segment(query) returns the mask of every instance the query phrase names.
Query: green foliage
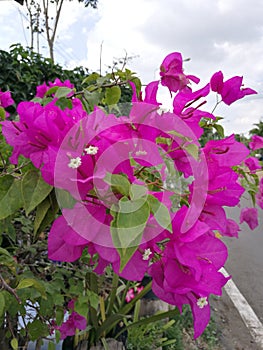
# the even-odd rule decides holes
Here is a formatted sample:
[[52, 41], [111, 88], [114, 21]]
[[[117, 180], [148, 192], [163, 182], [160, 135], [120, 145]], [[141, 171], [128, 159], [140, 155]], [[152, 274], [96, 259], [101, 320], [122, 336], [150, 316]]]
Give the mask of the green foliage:
[[263, 136], [263, 121], [259, 121], [259, 123], [253, 124], [256, 126], [250, 130], [249, 133], [251, 136], [254, 135]]
[[160, 348], [167, 339], [164, 335], [164, 330], [163, 326], [165, 326], [165, 321], [160, 321], [158, 322], [145, 324], [140, 326], [131, 328], [128, 333], [127, 346], [127, 350], [154, 350]]
[[[46, 82], [53, 81], [58, 78], [62, 81], [69, 79], [75, 86], [78, 91], [82, 89], [81, 83], [82, 81], [88, 73], [87, 69], [82, 67], [77, 67], [72, 70], [68, 70], [57, 64], [52, 63], [50, 59], [44, 57], [28, 48], [24, 48], [19, 44], [10, 46], [10, 52], [0, 50], [0, 86], [3, 91], [8, 90], [12, 91], [12, 96], [16, 104], [25, 100], [31, 100], [34, 96], [36, 92], [36, 87]], [[15, 107], [9, 107], [8, 110], [13, 113], [15, 112]]]
[[204, 132], [199, 141], [202, 146], [203, 146], [210, 140], [216, 140], [224, 138], [224, 128], [218, 122], [224, 118], [220, 117], [216, 117], [216, 120], [208, 120], [203, 118], [200, 122], [199, 124], [204, 130]]
[[[75, 300], [75, 310], [89, 320], [86, 335], [92, 344], [102, 337], [116, 334], [117, 323], [126, 319], [133, 309], [137, 299], [126, 305], [125, 297], [129, 283], [118, 278], [110, 272], [98, 278], [92, 271], [97, 262], [85, 250], [79, 262], [58, 264], [47, 258], [47, 239], [50, 226], [59, 213], [58, 200], [68, 201], [69, 207], [73, 204], [65, 191], [55, 191], [52, 187], [44, 182], [39, 172], [27, 159], [20, 157], [17, 166], [10, 164], [9, 160], [12, 150], [6, 143], [1, 133], [0, 135], [0, 244], [0, 316], [1, 334], [13, 349], [23, 346], [30, 340], [38, 342], [49, 335], [54, 323], [59, 325], [63, 322], [64, 312], [70, 300]], [[80, 96], [88, 112], [93, 110], [95, 104], [107, 109], [121, 114], [123, 110], [117, 108], [117, 103], [130, 101], [131, 91], [128, 81], [132, 80], [139, 86], [139, 79], [129, 70], [117, 70], [101, 77], [97, 72], [87, 76], [87, 71], [81, 67], [69, 72], [28, 49], [24, 49], [19, 45], [13, 45], [10, 52], [0, 51], [0, 85], [2, 90], [10, 90], [16, 103], [33, 98], [38, 85], [52, 81], [57, 77], [62, 81], [69, 79], [76, 87], [73, 93]], [[131, 185], [125, 176], [114, 175], [104, 178], [114, 193], [134, 197], [129, 202], [133, 207], [146, 193], [138, 193], [135, 186], [131, 192]], [[57, 99], [56, 104], [62, 109], [71, 107], [72, 102], [68, 95], [72, 90], [64, 87], [52, 87], [46, 94], [43, 99], [35, 97], [34, 101], [44, 105], [49, 102], [53, 93]], [[57, 331], [49, 343], [49, 349], [54, 349], [55, 343], [60, 338]], [[137, 211], [135, 217], [142, 219], [142, 225], [145, 226], [145, 217]], [[119, 213], [118, 220], [126, 225], [123, 215]], [[150, 284], [140, 293], [145, 294], [150, 289]], [[75, 339], [76, 343], [82, 339], [82, 332]], [[12, 106], [8, 111], [13, 113], [12, 118], [16, 118]], [[150, 208], [146, 201], [147, 216], [149, 216]], [[131, 256], [127, 248], [126, 257]]]

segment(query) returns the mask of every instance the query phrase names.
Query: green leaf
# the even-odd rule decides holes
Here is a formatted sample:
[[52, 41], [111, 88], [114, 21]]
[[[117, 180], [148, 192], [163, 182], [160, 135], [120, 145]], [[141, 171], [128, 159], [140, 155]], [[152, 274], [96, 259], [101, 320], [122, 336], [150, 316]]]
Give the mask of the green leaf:
[[1, 291], [0, 296], [0, 320], [3, 315], [4, 315], [5, 311], [5, 300], [4, 295]]
[[213, 124], [213, 126], [216, 130], [218, 134], [221, 138], [224, 138], [224, 129], [222, 125], [217, 124]]
[[130, 189], [130, 193], [129, 193], [131, 200], [136, 200], [136, 199], [144, 197], [147, 193], [147, 189], [146, 186], [134, 184], [131, 184]]
[[89, 298], [86, 294], [85, 296], [81, 295], [82, 296], [79, 296], [77, 300], [74, 304], [74, 310], [81, 315], [85, 317], [87, 317], [88, 311], [88, 306]]
[[77, 300], [74, 305], [74, 310], [81, 315], [85, 317], [87, 317], [89, 306], [89, 305], [96, 310], [98, 306], [99, 302], [99, 297], [95, 292], [88, 290], [87, 291], [87, 295], [83, 296], [79, 296]]
[[100, 76], [98, 73], [94, 72], [92, 73], [85, 78], [82, 83], [83, 84], [87, 83], [85, 84], [87, 84], [96, 82], [97, 80]]
[[170, 130], [172, 131], [169, 131], [166, 133], [171, 134], [179, 138], [183, 141], [187, 142], [191, 142], [192, 140], [191, 138], [187, 137], [180, 133], [174, 130]]
[[118, 103], [121, 96], [121, 90], [119, 86], [114, 86], [110, 88], [108, 88], [106, 89], [105, 98], [105, 102], [108, 106], [113, 105]]
[[15, 338], [13, 338], [10, 343], [13, 350], [18, 350], [18, 340]]
[[6, 249], [0, 247], [0, 265], [3, 265], [8, 267], [12, 269], [15, 265], [15, 261], [14, 259], [9, 253]]
[[199, 149], [197, 145], [192, 143], [190, 144], [189, 144], [185, 146], [184, 147], [185, 150], [196, 160], [198, 160], [199, 156]]
[[123, 320], [124, 317], [126, 317], [125, 315], [116, 313], [114, 313], [109, 316], [111, 317], [106, 318], [106, 319], [97, 330], [97, 337], [101, 336], [105, 331], [107, 332], [112, 328], [113, 328], [115, 324], [116, 324], [120, 321]]
[[30, 287], [34, 285], [34, 280], [32, 279], [25, 279], [21, 280], [16, 288], [17, 290], [20, 289], [26, 288]]
[[67, 97], [70, 92], [72, 92], [72, 89], [67, 87], [59, 87], [55, 93], [55, 98], [61, 99], [59, 98]]
[[51, 205], [49, 198], [45, 198], [45, 200], [43, 201], [37, 206], [35, 219], [34, 222], [34, 234], [36, 234], [42, 223]]
[[27, 215], [34, 209], [46, 198], [48, 194], [52, 191], [53, 187], [48, 184], [43, 180], [39, 171], [35, 170], [29, 170], [24, 176], [21, 183], [21, 189], [24, 206]]
[[61, 325], [62, 321], [63, 323], [64, 317], [64, 310], [62, 309], [58, 309], [57, 307], [56, 312], [56, 323], [57, 325]]
[[137, 243], [138, 239], [136, 238], [141, 237], [141, 233], [143, 232], [149, 217], [150, 213], [150, 209], [148, 204], [145, 198], [137, 198], [139, 199], [129, 201], [127, 198], [123, 197], [119, 202], [119, 211], [117, 215], [116, 227], [118, 232], [118, 238], [120, 242], [120, 248], [126, 248], [132, 246]]
[[6, 113], [4, 108], [2, 107], [0, 107], [0, 120], [5, 120]]
[[132, 79], [128, 79], [130, 80], [135, 84], [136, 88], [137, 97], [139, 97], [141, 89], [142, 84], [141, 83], [140, 79], [137, 77], [133, 77]]
[[50, 341], [48, 344], [48, 350], [56, 350], [56, 344]]
[[10, 175], [5, 175], [7, 176], [0, 177], [0, 220], [1, 220], [9, 216], [15, 212], [21, 207], [22, 207], [21, 192], [20, 187], [20, 180], [19, 180], [14, 177]]
[[98, 86], [101, 86], [109, 80], [109, 78], [107, 74], [106, 76], [100, 77], [98, 77], [96, 81]]
[[133, 246], [126, 248], [117, 248], [118, 253], [120, 257], [120, 267], [119, 271], [122, 272], [125, 267], [132, 257], [136, 251], [141, 241], [142, 236], [142, 232], [138, 234], [137, 239], [130, 243], [130, 244], [134, 245]]
[[59, 107], [61, 110], [65, 110], [67, 108], [72, 109], [73, 105], [72, 106], [72, 101], [69, 99], [65, 97], [62, 97], [58, 99], [55, 103], [55, 105]]
[[148, 203], [149, 203], [150, 209], [159, 225], [166, 229], [172, 233], [173, 232], [172, 230], [171, 219], [169, 211], [167, 207], [163, 204], [155, 197], [151, 195], [149, 195], [147, 199]]
[[38, 229], [38, 231], [39, 233], [43, 231], [49, 225], [53, 222], [57, 215], [58, 210], [59, 212], [59, 207], [56, 199], [56, 195], [55, 190], [53, 190], [48, 197], [50, 201], [50, 207], [47, 212]]
[[[131, 314], [131, 311], [134, 307], [137, 301], [141, 299], [150, 291], [152, 286], [152, 282], [150, 281], [139, 294], [136, 295], [134, 299], [132, 299], [129, 303], [124, 305], [121, 309], [118, 310], [118, 314], [111, 313], [102, 324], [102, 325], [98, 328], [97, 333], [99, 337], [103, 332], [107, 331], [107, 334], [122, 318], [123, 320], [126, 316]], [[124, 329], [125, 331], [125, 326]]]
[[40, 293], [43, 298], [46, 298], [46, 295], [45, 288], [41, 282], [35, 279], [31, 278], [20, 279], [18, 286], [17, 285], [16, 290], [25, 289], [23, 288], [33, 287]]
[[165, 312], [161, 312], [152, 316], [150, 316], [146, 318], [140, 319], [139, 321], [130, 323], [119, 332], [116, 336], [116, 338], [118, 337], [126, 330], [133, 327], [137, 327], [143, 325], [151, 324], [154, 322], [159, 321], [164, 319], [173, 317], [179, 314], [179, 310], [176, 308]]
[[27, 328], [28, 326], [28, 330], [30, 337], [30, 339], [33, 341], [37, 341], [35, 340], [40, 339], [48, 335], [49, 333], [48, 326], [44, 323], [37, 319], [36, 318], [33, 322], [29, 322]]
[[57, 330], [55, 330], [55, 337], [56, 343], [59, 343], [60, 339], [60, 332]]
[[130, 201], [127, 197], [123, 197], [119, 202], [119, 208], [114, 207], [115, 212], [114, 219], [111, 223], [111, 232], [113, 243], [117, 250], [120, 256], [120, 271], [122, 271], [137, 249], [137, 248], [141, 241], [143, 233], [147, 223], [150, 213], [150, 209], [148, 204], [145, 198], [139, 198], [135, 200]]
[[58, 86], [54, 86], [52, 87], [46, 91], [45, 96], [46, 97], [56, 93], [59, 88]]
[[102, 345], [103, 343], [104, 350], [110, 350], [110, 349], [106, 340], [103, 336], [101, 339]]
[[99, 105], [101, 98], [101, 93], [98, 91], [90, 92], [86, 90], [84, 90], [84, 101], [87, 101], [89, 106], [90, 106], [90, 110], [93, 110], [94, 108], [94, 106]]
[[89, 302], [90, 306], [94, 308], [94, 309], [98, 309], [97, 308], [99, 304], [99, 297], [95, 292], [91, 291], [88, 290], [87, 293], [88, 294]]
[[57, 188], [55, 189], [56, 193], [57, 200], [58, 202], [60, 207], [63, 208], [68, 208], [72, 209], [75, 205], [77, 202], [71, 194], [67, 191], [62, 189]]
[[125, 196], [128, 196], [130, 192], [130, 183], [126, 176], [118, 174], [115, 174], [107, 173], [105, 177], [104, 176], [104, 181], [111, 186], [114, 193], [115, 191]]
[[162, 144], [170, 146], [173, 142], [173, 139], [171, 138], [161, 137], [157, 137], [156, 139], [156, 143], [158, 144]]

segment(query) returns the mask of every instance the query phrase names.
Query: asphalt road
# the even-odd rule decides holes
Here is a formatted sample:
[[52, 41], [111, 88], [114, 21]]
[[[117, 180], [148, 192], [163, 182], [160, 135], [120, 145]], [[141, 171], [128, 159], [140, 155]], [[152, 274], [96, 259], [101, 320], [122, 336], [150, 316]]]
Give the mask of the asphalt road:
[[[240, 291], [253, 309], [259, 319], [263, 324], [263, 210], [258, 209], [259, 217], [259, 225], [255, 230], [251, 231], [246, 223], [240, 225], [242, 230], [239, 234], [239, 238], [225, 239], [224, 240], [228, 247], [229, 251], [229, 257], [225, 267], [228, 273], [231, 275], [234, 282]], [[236, 208], [234, 209], [228, 209], [227, 212], [239, 223], [240, 208]], [[249, 200], [242, 200], [241, 207], [251, 206]]]

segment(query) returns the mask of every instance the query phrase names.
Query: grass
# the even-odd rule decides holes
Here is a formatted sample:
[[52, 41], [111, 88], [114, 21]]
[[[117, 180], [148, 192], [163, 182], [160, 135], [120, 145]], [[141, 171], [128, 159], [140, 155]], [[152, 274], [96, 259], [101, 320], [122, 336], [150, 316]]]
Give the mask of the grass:
[[173, 317], [169, 322], [161, 321], [130, 329], [128, 333], [127, 346], [127, 350], [155, 350], [159, 349], [168, 350], [218, 350], [218, 333], [216, 324], [213, 318], [211, 318], [210, 322], [203, 334], [197, 340], [193, 340], [192, 314], [189, 306], [185, 306], [181, 315]]

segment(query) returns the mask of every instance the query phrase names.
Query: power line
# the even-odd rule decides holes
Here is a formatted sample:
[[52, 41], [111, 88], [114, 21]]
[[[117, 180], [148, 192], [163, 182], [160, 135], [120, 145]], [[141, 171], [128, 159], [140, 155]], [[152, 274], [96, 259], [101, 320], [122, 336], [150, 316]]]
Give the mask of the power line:
[[[54, 45], [54, 49], [55, 53], [59, 55], [64, 61], [65, 65], [68, 62], [72, 61], [76, 61], [76, 62], [80, 61], [80, 58], [71, 53], [67, 52], [64, 44], [58, 41], [58, 39], [56, 39], [56, 45]], [[24, 13], [19, 9], [18, 9], [20, 16], [22, 24], [23, 31], [26, 43], [28, 47], [28, 41], [26, 37], [25, 28], [24, 29], [23, 17], [30, 25], [30, 21], [24, 11]], [[41, 32], [37, 34], [40, 35], [45, 42], [47, 42], [47, 38], [45, 33]], [[0, 1], [4, 1], [2, 0], [0, 0]]]

